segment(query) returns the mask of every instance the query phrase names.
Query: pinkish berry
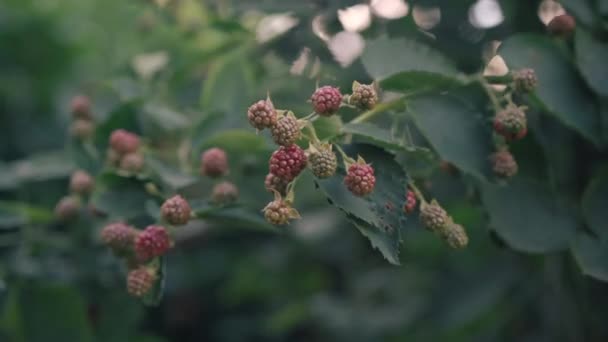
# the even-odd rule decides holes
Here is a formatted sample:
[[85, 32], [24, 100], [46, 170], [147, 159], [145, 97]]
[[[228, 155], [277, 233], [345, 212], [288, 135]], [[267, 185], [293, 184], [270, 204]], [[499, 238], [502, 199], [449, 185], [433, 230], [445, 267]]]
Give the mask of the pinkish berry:
[[134, 153], [130, 153], [123, 156], [120, 161], [120, 168], [125, 171], [133, 173], [138, 173], [142, 171], [145, 163], [144, 156], [140, 153], [136, 152]]
[[250, 123], [254, 128], [259, 129], [269, 128], [275, 125], [278, 119], [276, 111], [273, 104], [270, 100], [259, 100], [248, 108], [247, 116]]
[[424, 227], [434, 232], [441, 232], [444, 227], [450, 222], [450, 218], [447, 213], [440, 205], [436, 200], [432, 200], [431, 203], [422, 202], [420, 208], [420, 213], [419, 217], [421, 222]]
[[175, 195], [164, 202], [161, 207], [161, 215], [163, 219], [167, 222], [172, 225], [182, 225], [187, 224], [190, 218], [191, 210], [189, 203], [180, 195]]
[[532, 92], [536, 88], [538, 81], [536, 74], [534, 69], [528, 68], [524, 68], [512, 72], [513, 81], [515, 89], [520, 92], [525, 93]]
[[297, 119], [292, 115], [282, 116], [275, 125], [271, 127], [271, 134], [274, 141], [277, 145], [288, 146], [294, 144], [299, 138], [301, 133], [299, 124]]
[[518, 140], [523, 138], [527, 133], [527, 119], [524, 111], [525, 107], [518, 107], [514, 105], [510, 105], [496, 114], [493, 123], [494, 129], [496, 133], [503, 136], [507, 141]]
[[295, 177], [299, 175], [306, 166], [307, 162], [307, 158], [304, 151], [298, 145], [292, 145], [288, 147], [281, 147], [272, 154], [269, 163], [270, 172], [287, 182], [291, 182]]
[[66, 196], [61, 199], [57, 204], [54, 211], [57, 218], [64, 221], [72, 220], [78, 216], [81, 205], [80, 201], [76, 198], [71, 196]]
[[351, 165], [348, 170], [347, 174], [344, 179], [344, 183], [347, 187], [350, 192], [357, 196], [365, 196], [369, 194], [373, 191], [375, 184], [376, 180], [374, 174], [374, 169], [368, 164], [358, 162]]
[[85, 119], [77, 119], [71, 123], [70, 128], [70, 135], [74, 138], [78, 140], [86, 140], [90, 139], [93, 135], [95, 130], [95, 126], [93, 122], [89, 120]]
[[227, 182], [223, 182], [218, 184], [213, 188], [212, 197], [212, 202], [218, 204], [229, 204], [237, 201], [239, 194], [238, 189], [233, 183]]
[[135, 297], [142, 297], [150, 291], [153, 287], [157, 279], [156, 275], [154, 271], [144, 266], [141, 266], [137, 268], [130, 271], [127, 276], [127, 290], [129, 294]]
[[493, 154], [490, 158], [493, 165], [492, 166], [494, 173], [499, 177], [504, 178], [508, 178], [512, 177], [517, 174], [518, 170], [518, 165], [512, 154], [506, 149], [502, 149]]
[[223, 176], [227, 174], [229, 170], [227, 155], [225, 151], [219, 148], [215, 147], [204, 151], [201, 157], [201, 173], [206, 176], [214, 178]]
[[91, 105], [89, 97], [84, 95], [77, 95], [72, 98], [70, 105], [72, 116], [76, 119], [80, 118], [81, 119], [91, 119]]
[[136, 152], [140, 145], [140, 140], [138, 135], [127, 131], [123, 129], [119, 129], [114, 131], [113, 131], [110, 137], [110, 144], [111, 148], [117, 152], [122, 155]]
[[135, 237], [137, 235], [137, 231], [133, 228], [122, 222], [113, 223], [106, 226], [102, 229], [100, 235], [102, 242], [113, 250], [117, 255], [123, 255], [132, 251]]
[[563, 14], [555, 17], [548, 23], [547, 28], [550, 34], [558, 37], [565, 38], [569, 37], [574, 31], [576, 27], [576, 21], [573, 16], [567, 14]]
[[94, 185], [94, 181], [92, 177], [86, 172], [82, 170], [77, 170], [71, 175], [69, 189], [70, 187], [70, 191], [76, 194], [82, 194], [80, 195], [89, 194], [93, 189]]
[[134, 247], [137, 258], [141, 261], [146, 261], [152, 258], [164, 255], [171, 247], [171, 242], [168, 233], [164, 227], [151, 225], [137, 235], [135, 239]]
[[291, 219], [295, 219], [300, 217], [298, 212], [293, 208], [291, 206], [289, 202], [285, 201], [278, 197], [273, 201], [269, 203], [263, 210], [264, 216], [266, 221], [274, 225], [284, 225], [288, 223]]
[[404, 211], [407, 215], [411, 213], [415, 210], [417, 202], [414, 192], [408, 190], [406, 196], [406, 201], [404, 205]]
[[268, 173], [265, 179], [265, 187], [267, 191], [271, 192], [276, 191], [283, 195], [286, 193], [286, 189], [289, 182], [271, 173]]
[[342, 95], [339, 89], [335, 87], [329, 86], [324, 86], [319, 88], [312, 94], [311, 99], [312, 104], [315, 112], [322, 116], [330, 116], [338, 111], [340, 107], [342, 100]]

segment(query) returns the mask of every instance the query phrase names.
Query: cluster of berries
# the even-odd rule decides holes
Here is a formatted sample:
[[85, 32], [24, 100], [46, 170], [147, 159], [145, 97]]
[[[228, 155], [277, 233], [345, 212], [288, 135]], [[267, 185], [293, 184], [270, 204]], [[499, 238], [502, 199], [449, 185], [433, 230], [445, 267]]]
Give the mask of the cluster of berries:
[[458, 249], [466, 247], [468, 243], [468, 237], [464, 228], [464, 227], [454, 222], [452, 218], [439, 204], [436, 200], [433, 200], [429, 203], [423, 200], [420, 206], [420, 220], [424, 227], [438, 235], [452, 248]]
[[[201, 156], [200, 169], [201, 175], [216, 179], [225, 176], [229, 173], [229, 166], [227, 154], [224, 150], [217, 147], [213, 147], [204, 151]], [[236, 202], [238, 199], [239, 194], [238, 189], [232, 182], [224, 181], [215, 185], [212, 191], [211, 199], [213, 204], [220, 204], [224, 205]]]
[[179, 195], [175, 195], [164, 202], [161, 207], [161, 219], [169, 228], [162, 225], [150, 225], [142, 231], [123, 222], [118, 222], [107, 225], [100, 232], [101, 241], [113, 251], [114, 255], [124, 260], [129, 271], [127, 277], [127, 289], [130, 294], [136, 297], [141, 297], [147, 294], [154, 286], [158, 279], [159, 264], [157, 258], [163, 256], [172, 248], [174, 243], [171, 237], [171, 230], [173, 226], [187, 225], [191, 217], [191, 209], [189, 203]]
[[141, 150], [141, 143], [140, 138], [137, 134], [121, 129], [117, 129], [112, 132], [109, 139], [109, 147], [106, 154], [106, 160], [109, 165], [129, 173], [135, 174], [139, 173], [143, 170], [145, 162], [144, 156]]
[[89, 97], [82, 95], [78, 95], [73, 97], [70, 104], [70, 108], [72, 120], [69, 131], [72, 137], [80, 141], [85, 141], [89, 140], [93, 137], [95, 129], [95, 124], [91, 109], [91, 103]]
[[[301, 130], [307, 126], [314, 132], [314, 128], [311, 123], [319, 116], [328, 117], [337, 113], [341, 106], [346, 103], [355, 106], [360, 109], [365, 110], [373, 108], [378, 100], [377, 92], [374, 85], [364, 85], [354, 82], [352, 94], [343, 96], [338, 88], [330, 86], [324, 86], [317, 88], [310, 98], [314, 113], [303, 119], [299, 119], [290, 111], [276, 109], [269, 96], [264, 100], [257, 101], [248, 108], [247, 114], [250, 124], [258, 130], [269, 129], [273, 140], [279, 147], [271, 156], [269, 162], [269, 172], [265, 179], [265, 188], [274, 194], [274, 199], [263, 210], [266, 220], [272, 224], [279, 225], [287, 224], [291, 220], [300, 217], [298, 212], [292, 207], [294, 194], [293, 189], [289, 186], [307, 166], [316, 177], [321, 179], [331, 177], [336, 173], [338, 162], [331, 143], [319, 141], [314, 133], [310, 139], [309, 148], [305, 151], [295, 143], [303, 136]], [[366, 196], [373, 191], [375, 184], [374, 169], [360, 157], [356, 161], [343, 154], [347, 174], [344, 179], [344, 183], [350, 192], [357, 196]]]
[[65, 221], [76, 218], [82, 206], [83, 201], [86, 200], [93, 190], [95, 182], [92, 176], [84, 170], [76, 170], [71, 174], [69, 185], [69, 190], [70, 194], [60, 199], [55, 208], [55, 214], [57, 218], [63, 221]]

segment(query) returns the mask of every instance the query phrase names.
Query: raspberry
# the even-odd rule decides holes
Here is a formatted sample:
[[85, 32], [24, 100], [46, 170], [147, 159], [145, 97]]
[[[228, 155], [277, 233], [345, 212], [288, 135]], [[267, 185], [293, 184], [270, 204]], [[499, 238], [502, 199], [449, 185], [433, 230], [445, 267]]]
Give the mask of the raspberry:
[[70, 135], [74, 138], [80, 140], [87, 140], [91, 138], [94, 134], [95, 126], [93, 122], [89, 120], [83, 119], [77, 119], [71, 123], [70, 128]]
[[353, 92], [349, 99], [349, 103], [361, 109], [366, 110], [372, 109], [376, 104], [378, 100], [378, 96], [374, 85], [372, 84], [368, 85], [364, 84], [359, 84], [358, 82], [354, 82], [353, 87]]
[[309, 162], [310, 168], [313, 174], [317, 177], [322, 179], [330, 177], [334, 175], [336, 171], [337, 167], [337, 160], [336, 156], [332, 150], [332, 145], [328, 144], [324, 144], [318, 147], [315, 147], [311, 145], [309, 158]]
[[108, 148], [106, 154], [106, 163], [111, 166], [113, 167], [117, 167], [120, 165], [121, 159], [121, 155], [113, 149], [112, 148]]
[[94, 181], [92, 177], [86, 172], [81, 170], [77, 170], [71, 175], [69, 187], [71, 192], [78, 194], [86, 194], [90, 193], [93, 189], [94, 185]]
[[299, 219], [300, 216], [296, 209], [292, 208], [290, 203], [284, 200], [279, 196], [275, 196], [275, 200], [267, 204], [267, 206], [263, 210], [265, 220], [274, 225], [283, 225], [288, 224], [290, 220], [295, 219]]
[[137, 258], [141, 261], [146, 261], [154, 257], [164, 255], [171, 247], [171, 242], [168, 233], [164, 227], [151, 225], [137, 235], [135, 239], [134, 247]]
[[312, 103], [315, 112], [322, 116], [331, 116], [339, 110], [342, 100], [342, 95], [339, 89], [335, 87], [329, 86], [324, 86], [315, 90], [310, 99]]
[[440, 232], [441, 237], [447, 242], [450, 247], [456, 249], [460, 249], [466, 247], [468, 243], [468, 238], [467, 234], [465, 230], [461, 225], [451, 222], [443, 228]]
[[191, 210], [189, 203], [180, 195], [175, 195], [164, 202], [161, 207], [161, 215], [163, 219], [167, 222], [172, 225], [182, 225], [187, 224], [190, 218]]
[[502, 178], [508, 178], [512, 177], [517, 174], [518, 170], [518, 166], [516, 161], [513, 156], [507, 149], [502, 149], [491, 155], [490, 159], [493, 165], [492, 167], [495, 174]]
[[547, 28], [549, 32], [553, 35], [560, 37], [567, 37], [573, 33], [576, 27], [576, 23], [575, 18], [568, 14], [562, 14], [564, 15], [559, 15], [555, 17], [548, 23]]
[[367, 164], [360, 158], [357, 162], [349, 166], [347, 174], [344, 179], [344, 183], [347, 187], [350, 192], [357, 196], [365, 196], [369, 194], [373, 191], [375, 184], [376, 180], [374, 174], [374, 170], [371, 165]]
[[527, 119], [524, 111], [525, 107], [518, 107], [511, 104], [496, 114], [494, 118], [493, 124], [495, 131], [509, 141], [522, 139], [527, 133]]
[[57, 218], [64, 221], [72, 220], [78, 216], [81, 205], [80, 201], [76, 198], [72, 196], [66, 196], [61, 199], [57, 204], [54, 211]]
[[538, 81], [537, 77], [534, 70], [529, 68], [522, 69], [512, 72], [514, 86], [516, 90], [523, 93], [527, 93], [532, 91], [536, 88]]
[[91, 112], [91, 105], [89, 97], [84, 95], [78, 95], [73, 97], [70, 104], [70, 108], [73, 118], [78, 119], [92, 119]]
[[137, 153], [130, 153], [123, 156], [120, 161], [120, 169], [133, 173], [137, 173], [142, 171], [145, 162], [143, 154]]
[[271, 127], [271, 134], [273, 139], [276, 144], [283, 146], [289, 146], [295, 143], [300, 137], [300, 127], [298, 121], [293, 114], [289, 113], [289, 114], [280, 118], [276, 124]]
[[305, 153], [298, 145], [292, 145], [287, 147], [281, 147], [273, 153], [269, 161], [270, 172], [287, 182], [291, 182], [306, 166], [307, 160]]
[[212, 202], [219, 204], [229, 204], [237, 201], [239, 193], [237, 187], [233, 183], [227, 182], [223, 182], [218, 184], [213, 188], [212, 197]]
[[414, 192], [408, 190], [406, 194], [406, 201], [404, 205], [404, 211], [407, 215], [408, 214], [412, 213], [415, 209], [417, 202]]
[[106, 225], [101, 231], [100, 235], [102, 242], [112, 249], [117, 255], [123, 255], [128, 253], [132, 250], [135, 237], [137, 234], [137, 230], [121, 222]]
[[285, 194], [287, 186], [289, 182], [271, 173], [268, 173], [265, 179], [265, 187], [269, 192], [273, 192], [273, 190], [278, 192], [281, 194]]
[[208, 176], [213, 178], [220, 177], [227, 174], [229, 170], [227, 155], [225, 151], [219, 148], [215, 147], [204, 151], [201, 157], [201, 171], [202, 175]]
[[140, 145], [140, 140], [138, 135], [127, 131], [123, 129], [119, 129], [112, 132], [109, 142], [112, 149], [122, 155], [136, 152]]
[[127, 276], [127, 290], [129, 294], [135, 297], [141, 297], [148, 293], [153, 287], [157, 279], [155, 272], [149, 268], [144, 266], [141, 266], [137, 268], [130, 271]]
[[424, 227], [434, 232], [439, 232], [445, 227], [448, 222], [449, 217], [446, 212], [439, 204], [436, 200], [432, 200], [430, 204], [423, 201], [420, 207], [420, 219]]
[[273, 126], [277, 123], [277, 114], [273, 104], [269, 99], [265, 100], [260, 100], [250, 106], [247, 113], [248, 119], [250, 123], [254, 128], [259, 129], [269, 128]]

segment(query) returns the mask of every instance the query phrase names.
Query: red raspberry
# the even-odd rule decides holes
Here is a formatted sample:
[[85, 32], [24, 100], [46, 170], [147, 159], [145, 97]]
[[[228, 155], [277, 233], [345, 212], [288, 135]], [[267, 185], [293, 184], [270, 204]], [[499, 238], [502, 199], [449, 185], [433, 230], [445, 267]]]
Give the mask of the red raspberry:
[[127, 254], [132, 250], [137, 231], [133, 228], [122, 222], [113, 223], [106, 226], [101, 230], [100, 235], [102, 242], [112, 249], [116, 254], [121, 255]]
[[272, 154], [269, 163], [270, 173], [271, 173], [279, 177], [285, 181], [290, 182], [306, 167], [307, 159], [303, 150], [298, 145], [292, 145], [287, 147], [281, 147]]
[[361, 109], [366, 110], [372, 109], [378, 101], [378, 97], [377, 92], [373, 84], [368, 85], [355, 82], [353, 85], [353, 92], [349, 98], [349, 103]]
[[109, 143], [112, 149], [122, 155], [136, 152], [140, 145], [140, 140], [138, 135], [127, 131], [123, 129], [119, 129], [112, 132]]
[[547, 28], [549, 32], [553, 35], [561, 37], [567, 37], [571, 35], [574, 31], [576, 27], [576, 23], [575, 18], [568, 14], [562, 14], [564, 15], [559, 15], [555, 17], [548, 23]]
[[265, 179], [265, 187], [267, 191], [271, 192], [276, 191], [283, 195], [286, 193], [286, 189], [289, 182], [271, 173], [268, 173]]
[[72, 196], [66, 196], [61, 199], [57, 204], [54, 211], [57, 218], [61, 220], [66, 221], [76, 218], [78, 216], [81, 205], [80, 201], [76, 198]]
[[204, 151], [201, 157], [201, 173], [206, 176], [214, 178], [223, 176], [227, 174], [229, 170], [227, 155], [225, 151], [219, 148], [215, 147]]
[[296, 209], [292, 208], [290, 203], [284, 200], [279, 196], [275, 196], [275, 200], [269, 203], [263, 210], [264, 216], [266, 220], [270, 223], [274, 225], [283, 225], [288, 224], [290, 220], [295, 219], [299, 219], [300, 216]]
[[315, 90], [310, 99], [312, 103], [314, 111], [318, 114], [322, 116], [330, 116], [338, 111], [340, 107], [342, 100], [342, 95], [339, 89], [335, 87], [329, 86], [324, 86]]
[[295, 143], [299, 138], [301, 134], [300, 127], [298, 121], [293, 114], [289, 114], [279, 119], [277, 123], [271, 127], [271, 134], [273, 139], [276, 144], [283, 146], [289, 146]]
[[182, 225], [187, 224], [190, 218], [191, 210], [189, 203], [180, 195], [175, 195], [164, 202], [161, 207], [161, 215], [163, 219], [167, 222], [172, 225]]
[[404, 212], [408, 214], [412, 213], [415, 210], [417, 202], [414, 192], [408, 190], [406, 194], [406, 201], [404, 205]]
[[77, 119], [71, 123], [70, 128], [70, 135], [74, 138], [80, 140], [88, 140], [93, 136], [95, 128], [95, 124], [91, 121], [86, 119]]
[[94, 181], [92, 177], [86, 172], [82, 170], [77, 170], [71, 175], [69, 187], [71, 192], [78, 194], [86, 194], [90, 193], [93, 189], [94, 185]]
[[349, 166], [347, 174], [344, 179], [344, 183], [347, 187], [350, 192], [357, 196], [365, 196], [369, 194], [373, 191], [375, 184], [376, 180], [374, 174], [374, 169], [368, 164], [367, 164], [361, 160]]
[[133, 153], [129, 153], [123, 156], [120, 161], [120, 169], [133, 173], [139, 173], [143, 169], [145, 161], [144, 156], [140, 153], [137, 152]]
[[527, 119], [524, 111], [525, 107], [518, 107], [514, 105], [510, 105], [500, 111], [495, 115], [493, 123], [494, 130], [500, 135], [502, 135], [507, 141], [518, 140], [523, 138], [527, 133]]
[[171, 247], [171, 242], [168, 233], [164, 227], [151, 225], [137, 235], [135, 239], [135, 243], [134, 247], [137, 258], [141, 261], [146, 261], [154, 257], [164, 255]]
[[145, 266], [141, 266], [137, 268], [130, 271], [127, 276], [127, 289], [128, 293], [135, 297], [141, 297], [148, 293], [153, 287], [157, 279], [155, 272], [151, 269]]
[[259, 129], [269, 128], [273, 126], [277, 123], [277, 114], [273, 104], [269, 99], [265, 100], [260, 100], [250, 106], [247, 113], [248, 119], [250, 123], [254, 128]]
[[71, 111], [73, 118], [78, 119], [78, 118], [83, 119], [92, 119], [91, 112], [91, 105], [89, 97], [85, 95], [77, 95], [72, 98], [70, 106]]
[[516, 161], [511, 153], [506, 149], [502, 149], [491, 155], [490, 159], [493, 164], [493, 170], [496, 175], [502, 178], [508, 178], [512, 177], [517, 174], [518, 170], [518, 166]]
[[213, 203], [220, 204], [229, 204], [237, 201], [239, 194], [238, 189], [233, 183], [227, 182], [223, 182], [216, 185], [213, 189], [212, 195], [212, 199]]

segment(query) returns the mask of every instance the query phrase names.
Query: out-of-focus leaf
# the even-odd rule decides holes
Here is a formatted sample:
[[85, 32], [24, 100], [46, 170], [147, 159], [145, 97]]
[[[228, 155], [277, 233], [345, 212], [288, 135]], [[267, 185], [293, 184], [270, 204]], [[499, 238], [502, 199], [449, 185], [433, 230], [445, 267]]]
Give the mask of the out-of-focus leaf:
[[157, 280], [152, 289], [142, 297], [142, 301], [145, 305], [150, 306], [158, 306], [162, 300], [166, 284], [166, 272], [167, 264], [165, 256], [161, 256], [153, 261], [158, 267], [157, 276]]
[[591, 6], [588, 0], [561, 0], [560, 3], [562, 5], [567, 9], [569, 13], [575, 16], [578, 22], [583, 23], [588, 26], [590, 26], [593, 24], [595, 15], [594, 14]]
[[134, 178], [127, 178], [108, 173], [98, 177], [96, 187], [91, 199], [93, 206], [102, 212], [106, 213], [114, 218], [129, 219], [146, 213], [145, 202], [152, 197], [146, 192], [144, 182]]
[[390, 150], [401, 150], [405, 149], [405, 141], [400, 141], [394, 138], [389, 130], [384, 129], [369, 123], [349, 123], [342, 127], [342, 133], [352, 134], [362, 138], [367, 141], [377, 146], [383, 147]]
[[330, 117], [320, 117], [316, 120], [315, 120], [313, 124], [315, 128], [318, 138], [321, 140], [329, 139], [338, 135], [342, 126], [342, 120], [338, 115], [334, 115]]
[[70, 175], [74, 168], [74, 164], [66, 154], [62, 151], [53, 151], [32, 155], [25, 159], [6, 164], [0, 164], [0, 175], [2, 178], [0, 181], [0, 190], [13, 190], [24, 183], [44, 181], [62, 178], [66, 178]]
[[608, 282], [608, 243], [592, 237], [584, 233], [579, 233], [573, 243], [571, 249], [572, 253], [583, 273], [597, 279]]
[[[139, 303], [123, 291], [113, 291], [112, 293], [104, 295], [99, 298], [99, 320], [96, 331], [101, 341], [108, 342], [131, 341], [134, 331], [133, 327], [138, 325], [144, 316], [144, 307]], [[139, 341], [137, 338], [135, 341]]]
[[429, 91], [442, 91], [464, 85], [464, 81], [454, 77], [449, 77], [442, 74], [424, 71], [404, 71], [385, 78], [380, 83], [381, 89], [385, 91], [393, 91], [403, 93], [409, 93]]
[[0, 201], [0, 230], [5, 229], [18, 227], [28, 223], [47, 223], [53, 220], [54, 216], [52, 211], [46, 208], [41, 208], [32, 206], [25, 203]]
[[201, 106], [206, 111], [220, 111], [238, 118], [237, 113], [242, 113], [242, 118], [246, 117], [247, 102], [252, 91], [255, 87], [253, 77], [249, 68], [249, 62], [244, 58], [232, 57], [228, 57], [223, 59], [219, 59], [211, 66], [206, 80], [204, 81], [201, 98]]
[[197, 217], [215, 223], [222, 223], [222, 225], [228, 228], [238, 227], [243, 228], [262, 231], [276, 231], [276, 227], [273, 226], [266, 221], [260, 211], [248, 210], [238, 205], [226, 206], [213, 206], [204, 204], [202, 205], [193, 205], [193, 209], [195, 210]]
[[603, 169], [600, 173], [593, 178], [586, 188], [582, 198], [582, 209], [584, 217], [590, 229], [604, 241], [608, 241], [608, 223], [606, 215], [606, 211], [608, 207], [608, 169]]
[[538, 78], [538, 85], [534, 94], [544, 105], [548, 110], [567, 126], [575, 130], [589, 140], [596, 144], [600, 144], [599, 123], [599, 117], [593, 96], [587, 90], [572, 64], [564, 54], [549, 38], [530, 34], [512, 36], [501, 44], [499, 52], [511, 70], [522, 68], [533, 68]]
[[600, 41], [589, 32], [583, 29], [577, 29], [575, 39], [576, 61], [581, 73], [591, 88], [597, 93], [603, 96], [608, 96], [608, 70], [605, 66], [605, 61], [608, 60], [608, 43]]
[[149, 104], [143, 107], [142, 115], [153, 122], [159, 127], [168, 132], [184, 129], [190, 125], [190, 120], [184, 115], [178, 112], [163, 105], [157, 104]]
[[96, 127], [95, 140], [97, 145], [103, 147], [107, 146], [109, 137], [114, 130], [119, 129], [124, 129], [131, 132], [140, 133], [141, 131], [138, 115], [141, 105], [139, 100], [135, 99], [128, 102], [125, 102], [119, 105], [111, 111], [107, 119]]
[[162, 183], [166, 186], [173, 190], [177, 190], [191, 185], [197, 182], [198, 178], [189, 174], [187, 174], [171, 166], [166, 164], [160, 160], [148, 156], [146, 159], [146, 164], [149, 170], [151, 170], [154, 175], [159, 178]]
[[566, 249], [574, 235], [579, 224], [574, 210], [563, 203], [557, 194], [552, 193], [544, 184], [516, 178], [511, 180], [507, 186], [488, 184], [482, 185], [482, 199], [490, 217], [490, 226], [513, 248], [520, 251], [532, 253], [546, 253]]
[[206, 149], [214, 147], [219, 147], [231, 152], [241, 152], [254, 153], [268, 151], [268, 145], [263, 137], [255, 133], [255, 131], [239, 129], [233, 129], [219, 132], [208, 137], [198, 146], [194, 146], [193, 150], [200, 152]]

